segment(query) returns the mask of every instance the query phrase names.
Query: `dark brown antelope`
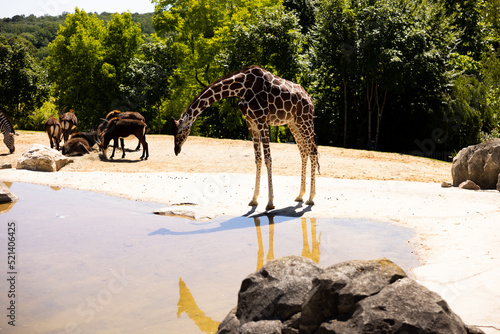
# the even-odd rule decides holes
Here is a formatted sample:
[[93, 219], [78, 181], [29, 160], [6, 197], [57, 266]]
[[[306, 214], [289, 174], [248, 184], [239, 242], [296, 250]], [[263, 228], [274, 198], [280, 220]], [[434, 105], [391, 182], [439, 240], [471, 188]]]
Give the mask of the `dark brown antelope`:
[[[130, 111], [122, 112], [118, 110], [113, 110], [107, 114], [105, 119], [103, 119], [103, 123], [100, 124], [97, 131], [98, 132], [98, 136], [101, 137], [103, 132], [107, 125], [110, 120], [116, 117], [120, 118], [121, 119], [134, 119], [142, 121], [146, 124], [145, 119], [139, 112]], [[120, 137], [120, 142], [122, 151], [124, 151], [124, 139]], [[141, 143], [139, 141], [135, 151], [139, 151]]]
[[[138, 138], [143, 147], [143, 152], [141, 159], [147, 160], [149, 155], [148, 146], [145, 137], [147, 126], [145, 122], [135, 119], [120, 119], [116, 117], [109, 121], [107, 126], [104, 130], [101, 139], [101, 144], [99, 145], [102, 152], [105, 152], [111, 140], [114, 140], [113, 151], [109, 159], [113, 159], [118, 142], [118, 138], [124, 138], [134, 134]], [[122, 158], [125, 158], [125, 151], [123, 150]]]
[[87, 154], [92, 152], [92, 147], [97, 143], [99, 145], [100, 141], [95, 130], [90, 132], [79, 132], [72, 134], [69, 140], [63, 145], [62, 150], [62, 154], [70, 156], [81, 155]]
[[55, 147], [58, 151], [59, 149], [59, 144], [61, 140], [62, 133], [61, 128], [61, 126], [58, 120], [51, 116], [50, 116], [48, 120], [45, 123], [45, 130], [49, 138], [51, 148]]
[[70, 110], [70, 111], [60, 115], [60, 123], [65, 143], [68, 141], [71, 131], [76, 128], [78, 122], [73, 109]]
[[100, 144], [100, 139], [98, 135], [97, 131], [92, 131], [88, 132], [77, 132], [72, 134], [70, 138], [70, 139], [83, 138], [88, 141], [90, 147], [92, 147], [96, 144]]
[[62, 153], [63, 155], [72, 156], [77, 156], [91, 153], [92, 152], [92, 148], [90, 146], [88, 141], [84, 138], [70, 138], [62, 147]]

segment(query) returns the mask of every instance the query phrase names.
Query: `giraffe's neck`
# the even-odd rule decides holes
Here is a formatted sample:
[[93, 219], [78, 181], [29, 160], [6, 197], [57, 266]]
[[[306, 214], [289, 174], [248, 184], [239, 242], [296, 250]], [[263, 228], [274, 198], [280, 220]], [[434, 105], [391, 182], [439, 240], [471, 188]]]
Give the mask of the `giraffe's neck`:
[[181, 118], [190, 128], [196, 119], [201, 113], [205, 109], [215, 102], [230, 97], [241, 97], [245, 91], [244, 80], [246, 75], [239, 73], [220, 80], [213, 83], [200, 93], [181, 116]]

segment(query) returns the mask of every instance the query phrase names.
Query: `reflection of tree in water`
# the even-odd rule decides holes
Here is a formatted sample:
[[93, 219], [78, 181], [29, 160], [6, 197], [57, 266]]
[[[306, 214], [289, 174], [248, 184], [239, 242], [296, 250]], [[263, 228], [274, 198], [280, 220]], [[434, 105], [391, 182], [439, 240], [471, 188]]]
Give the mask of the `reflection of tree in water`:
[[178, 308], [177, 317], [179, 318], [184, 311], [188, 316], [196, 325], [202, 332], [207, 333], [215, 333], [218, 328], [219, 322], [215, 321], [211, 318], [205, 315], [205, 314], [198, 306], [193, 296], [184, 281], [180, 277], [179, 284], [179, 290], [180, 296], [178, 304]]
[[[178, 310], [177, 315], [179, 318], [184, 311], [203, 333], [216, 333], [219, 323], [206, 315], [198, 306], [193, 296], [184, 281], [180, 277], [179, 284], [179, 288], [180, 298], [178, 304]], [[321, 233], [317, 237], [316, 226], [316, 218], [310, 218], [311, 226], [311, 246], [309, 242], [307, 227], [307, 218], [301, 217], [303, 247], [301, 255], [310, 259], [316, 263], [320, 262], [320, 251]], [[261, 222], [259, 217], [253, 217], [256, 229], [258, 245], [257, 262], [257, 271], [264, 265], [264, 247], [261, 229]], [[268, 216], [269, 222], [269, 247], [266, 261], [274, 260], [274, 231], [275, 229], [274, 216]]]

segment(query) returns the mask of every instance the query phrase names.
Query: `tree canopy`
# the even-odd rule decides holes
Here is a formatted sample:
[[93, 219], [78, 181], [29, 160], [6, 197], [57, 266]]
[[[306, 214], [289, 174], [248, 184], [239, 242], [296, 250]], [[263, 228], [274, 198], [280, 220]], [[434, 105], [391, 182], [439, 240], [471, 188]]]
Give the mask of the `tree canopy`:
[[[94, 127], [107, 112], [114, 109], [139, 111], [144, 114], [153, 132], [169, 132], [169, 117], [178, 117], [201, 90], [215, 80], [249, 65], [259, 65], [278, 75], [303, 85], [314, 99], [316, 111], [316, 130], [319, 144], [415, 153], [429, 155], [438, 150], [452, 151], [498, 134], [500, 106], [499, 16], [500, 0], [310, 0], [153, 0], [156, 12], [142, 15], [134, 14], [88, 13], [77, 8], [74, 12], [55, 17], [18, 16], [0, 21], [0, 53], [0, 105], [22, 127], [30, 127], [33, 113], [66, 106], [75, 110], [84, 128]], [[248, 138], [248, 130], [234, 98], [215, 103], [201, 115], [192, 130], [195, 135], [231, 138]], [[273, 140], [293, 140], [288, 131], [281, 128], [273, 130]], [[40, 106], [50, 98], [50, 104]]]
[[9, 115], [12, 121], [23, 127], [28, 126], [33, 110], [40, 107], [49, 94], [49, 86], [46, 72], [35, 60], [24, 43], [13, 37], [8, 40], [0, 35], [0, 109], [9, 111]]

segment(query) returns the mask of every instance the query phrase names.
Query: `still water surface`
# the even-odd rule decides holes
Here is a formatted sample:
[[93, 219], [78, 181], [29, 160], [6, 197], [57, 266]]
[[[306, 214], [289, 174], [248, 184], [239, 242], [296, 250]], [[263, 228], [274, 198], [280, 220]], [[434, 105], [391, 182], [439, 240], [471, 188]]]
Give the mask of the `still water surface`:
[[[288, 255], [300, 255], [309, 258], [324, 267], [346, 260], [387, 257], [408, 271], [419, 264], [407, 242], [413, 235], [413, 231], [381, 222], [363, 220], [275, 217], [235, 218], [221, 217], [209, 222], [197, 222], [185, 219], [152, 215], [162, 204], [131, 201], [95, 193], [20, 183], [14, 183], [9, 187], [21, 199], [11, 207], [1, 206], [0, 257], [6, 259], [6, 244], [7, 222], [15, 221], [17, 228], [17, 299], [16, 328], [8, 327], [3, 314], [0, 332], [16, 333], [214, 333], [219, 323], [236, 304], [238, 291], [242, 280], [269, 260]], [[0, 294], [1, 306], [6, 305], [7, 294], [2, 283]]]

